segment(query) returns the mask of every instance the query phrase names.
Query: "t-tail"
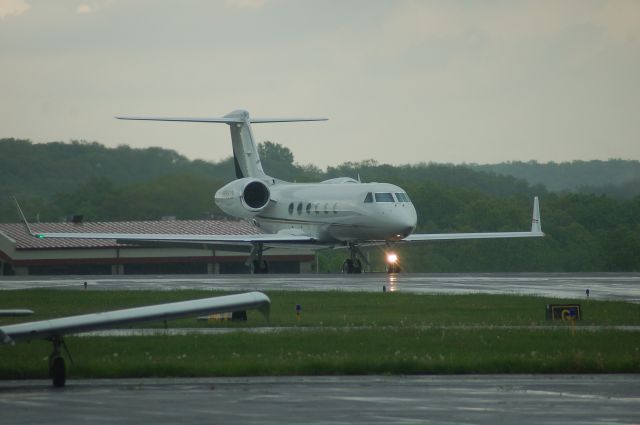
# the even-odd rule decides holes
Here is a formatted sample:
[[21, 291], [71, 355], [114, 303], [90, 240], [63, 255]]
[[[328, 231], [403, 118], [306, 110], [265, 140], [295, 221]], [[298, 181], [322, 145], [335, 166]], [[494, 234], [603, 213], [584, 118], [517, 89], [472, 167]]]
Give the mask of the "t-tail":
[[248, 112], [244, 110], [236, 110], [222, 117], [212, 118], [182, 118], [160, 117], [117, 117], [115, 118], [126, 120], [161, 121], [186, 122], [213, 123], [224, 123], [230, 126], [235, 168], [237, 178], [252, 177], [263, 179], [268, 177], [263, 170], [256, 143], [251, 128], [251, 123], [301, 122], [299, 121], [324, 121], [328, 118], [251, 118]]

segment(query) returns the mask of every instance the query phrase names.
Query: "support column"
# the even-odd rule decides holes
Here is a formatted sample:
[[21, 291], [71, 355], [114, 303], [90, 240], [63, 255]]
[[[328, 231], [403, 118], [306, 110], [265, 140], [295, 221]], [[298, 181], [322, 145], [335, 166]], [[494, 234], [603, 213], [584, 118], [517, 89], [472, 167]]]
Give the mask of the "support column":
[[207, 268], [207, 273], [210, 274], [218, 274], [220, 273], [220, 269], [219, 264], [216, 259], [216, 253], [215, 249], [211, 249], [211, 255], [212, 259], [210, 263], [208, 263]]
[[299, 264], [300, 273], [310, 273], [312, 266], [311, 268], [312, 262], [310, 261], [300, 261]]
[[111, 274], [114, 275], [124, 275], [124, 265], [122, 264], [112, 264], [111, 267]]
[[27, 266], [16, 266], [14, 267], [15, 275], [18, 276], [28, 276], [29, 274], [29, 270]]

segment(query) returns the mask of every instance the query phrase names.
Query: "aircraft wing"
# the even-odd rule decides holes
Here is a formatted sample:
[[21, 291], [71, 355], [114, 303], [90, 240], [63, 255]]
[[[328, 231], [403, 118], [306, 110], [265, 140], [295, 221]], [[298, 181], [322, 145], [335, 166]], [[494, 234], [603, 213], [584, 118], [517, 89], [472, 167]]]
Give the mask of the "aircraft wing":
[[215, 297], [186, 301], [140, 307], [118, 310], [17, 324], [0, 327], [0, 339], [5, 343], [12, 343], [19, 340], [48, 339], [64, 335], [108, 328], [145, 321], [164, 320], [208, 314], [239, 311], [249, 309], [257, 309], [267, 316], [270, 310], [270, 299], [260, 291], [240, 294]]
[[541, 223], [538, 197], [535, 197], [533, 209], [531, 230], [527, 232], [491, 232], [469, 233], [447, 233], [425, 234], [413, 234], [399, 241], [408, 243], [417, 242], [422, 242], [442, 240], [454, 240], [477, 239], [512, 238], [544, 237], [544, 234], [541, 229]]
[[421, 242], [426, 241], [449, 240], [480, 239], [510, 238], [540, 237], [544, 236], [544, 232], [484, 232], [480, 233], [449, 233], [427, 234], [414, 234], [407, 237], [399, 242]]
[[226, 235], [214, 234], [205, 235], [189, 234], [159, 234], [125, 233], [55, 232], [35, 232], [29, 224], [18, 202], [14, 197], [17, 208], [27, 231], [31, 235], [40, 239], [53, 238], [76, 239], [102, 239], [115, 240], [119, 243], [161, 243], [194, 244], [250, 246], [256, 243], [261, 243], [274, 246], [281, 245], [307, 243], [312, 244], [316, 242], [315, 238], [302, 234], [285, 233], [267, 234]]
[[280, 234], [260, 234], [238, 235], [205, 235], [183, 234], [136, 234], [114, 233], [46, 233], [31, 232], [32, 235], [40, 239], [53, 238], [82, 239], [109, 239], [116, 240], [120, 243], [155, 242], [170, 243], [216, 244], [219, 245], [250, 245], [254, 243], [275, 244], [299, 243], [312, 242], [316, 239], [309, 236], [302, 235]]

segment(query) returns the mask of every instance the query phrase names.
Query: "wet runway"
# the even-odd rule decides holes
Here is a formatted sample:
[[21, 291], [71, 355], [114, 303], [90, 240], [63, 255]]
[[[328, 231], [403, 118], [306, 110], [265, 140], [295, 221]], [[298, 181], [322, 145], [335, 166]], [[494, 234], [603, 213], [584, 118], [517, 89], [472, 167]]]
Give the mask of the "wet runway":
[[416, 293], [436, 293], [459, 294], [473, 293], [538, 295], [559, 298], [586, 298], [586, 290], [590, 289], [590, 298], [602, 300], [619, 300], [640, 303], [640, 273], [565, 274], [404, 274], [392, 275], [372, 273], [359, 275], [327, 274], [269, 275], [223, 275], [173, 276], [169, 275], [153, 276], [53, 277], [0, 277], [0, 290], [38, 288], [82, 289], [85, 281], [90, 289], [109, 290], [178, 290], [182, 289], [247, 291], [292, 290], [307, 291], [330, 290], [379, 292], [383, 290]]
[[162, 379], [128, 380], [71, 380], [65, 389], [52, 389], [47, 381], [0, 381], [0, 406], [3, 424], [73, 424], [101, 423], [136, 424], [150, 423], [161, 424], [241, 423], [246, 424], [442, 424], [560, 424], [564, 425], [603, 424], [640, 424], [640, 378], [635, 375], [542, 375], [534, 376], [512, 375], [474, 376], [327, 377]]
[[[380, 376], [213, 378], [179, 379], [69, 380], [66, 389], [53, 389], [48, 380], [26, 381], [0, 381], [1, 424], [27, 424], [144, 423], [171, 424], [222, 423], [265, 424], [299, 423], [310, 424], [385, 424], [389, 423], [420, 424], [581, 424], [640, 424], [640, 376], [636, 375], [463, 375], [450, 376]], [[528, 294], [567, 298], [586, 298], [585, 289], [590, 288], [590, 298], [640, 302], [640, 274], [605, 274], [583, 275], [559, 274], [491, 274], [457, 275], [409, 274], [403, 275], [369, 274], [359, 275], [308, 275], [129, 276], [112, 277], [0, 278], [0, 291], [27, 288], [51, 288], [83, 290], [85, 280], [90, 290], [176, 290], [180, 289], [215, 290], [301, 290], [381, 291], [383, 286], [390, 291], [417, 293], [451, 293]]]

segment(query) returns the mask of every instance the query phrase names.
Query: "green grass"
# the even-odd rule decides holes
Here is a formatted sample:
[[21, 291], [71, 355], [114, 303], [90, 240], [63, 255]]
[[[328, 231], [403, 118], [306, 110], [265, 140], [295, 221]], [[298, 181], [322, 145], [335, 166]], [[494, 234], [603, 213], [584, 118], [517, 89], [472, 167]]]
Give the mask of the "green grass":
[[[583, 325], [640, 325], [640, 306], [623, 302], [581, 301], [584, 320], [576, 325], [577, 332], [573, 333], [571, 327], [544, 320], [545, 304], [577, 301], [518, 296], [488, 295], [420, 295], [396, 293], [302, 292], [272, 291], [268, 293], [272, 301], [272, 315], [269, 323], [256, 312], [250, 312], [247, 324], [228, 323], [214, 324], [187, 319], [169, 322], [170, 327], [216, 326], [221, 327], [288, 327], [285, 331], [261, 334], [245, 332], [211, 336], [92, 337], [66, 337], [67, 342], [76, 363], [69, 367], [70, 377], [226, 376], [277, 375], [473, 373], [569, 373], [640, 372], [640, 333], [610, 330], [580, 331]], [[37, 313], [35, 317], [3, 320], [0, 324], [62, 316], [203, 297], [222, 294], [198, 291], [153, 292], [149, 291], [95, 291], [26, 290], [1, 292], [0, 308], [33, 308]], [[51, 349], [46, 340], [0, 347], [0, 379], [47, 377], [47, 357]], [[302, 316], [298, 321], [295, 312], [295, 304], [302, 304]], [[314, 327], [309, 330], [295, 328]]]
[[[246, 326], [391, 326], [492, 325], [555, 325], [544, 320], [545, 305], [551, 303], [581, 303], [583, 316], [582, 325], [640, 325], [640, 305], [622, 302], [596, 301], [568, 299], [562, 300], [542, 297], [476, 294], [468, 295], [421, 295], [402, 293], [356, 293], [336, 291], [318, 292], [271, 291], [267, 293], [272, 301], [271, 319], [268, 323], [256, 312], [249, 312], [250, 319]], [[5, 324], [154, 304], [222, 295], [226, 292], [196, 291], [109, 291], [36, 289], [0, 292], [0, 308], [31, 308], [37, 313], [27, 319], [23, 318], [1, 319], [0, 324]], [[191, 319], [170, 322], [170, 326], [211, 326]], [[295, 309], [296, 303], [302, 306], [301, 320], [297, 320]], [[138, 327], [150, 327], [149, 323]]]

